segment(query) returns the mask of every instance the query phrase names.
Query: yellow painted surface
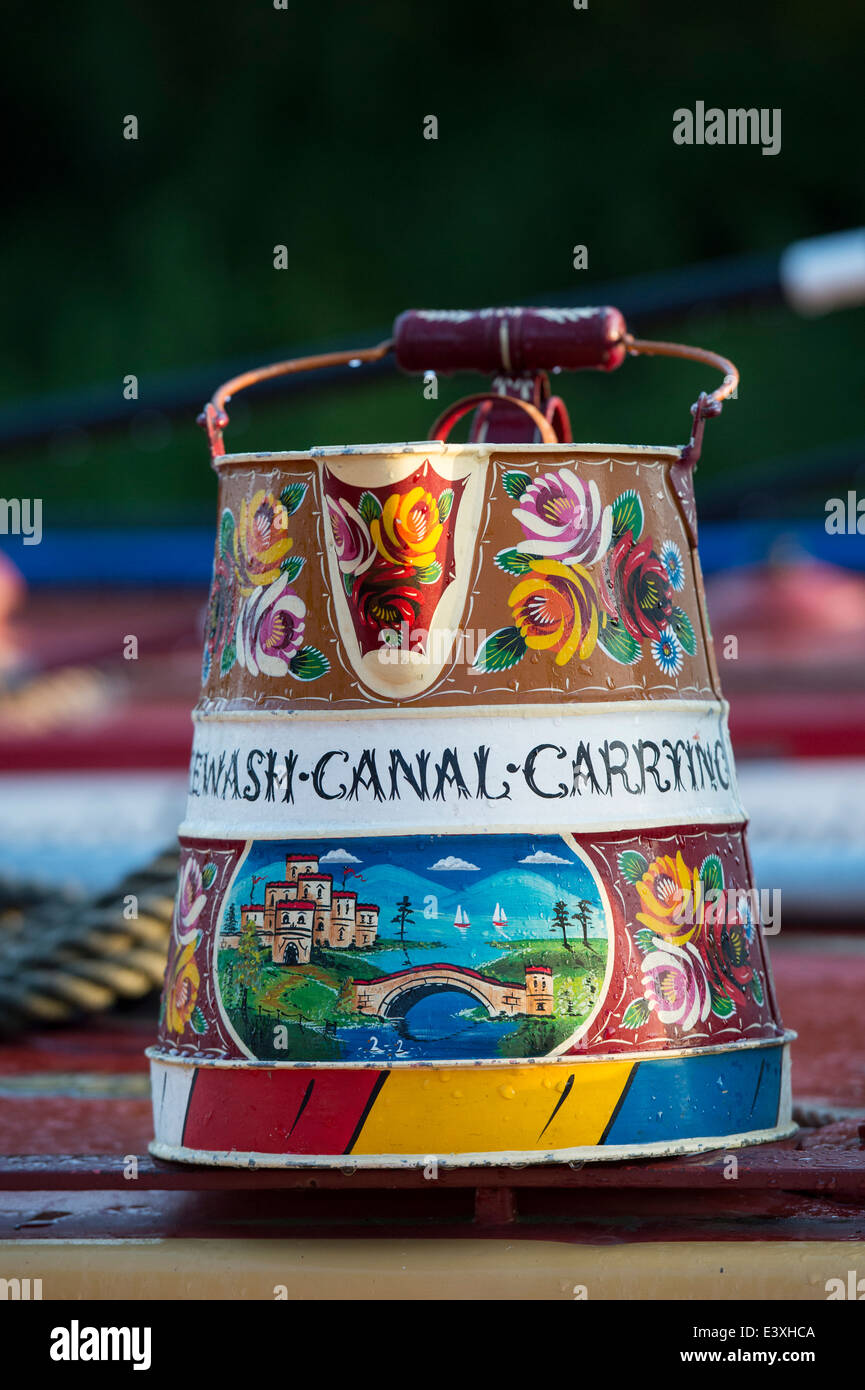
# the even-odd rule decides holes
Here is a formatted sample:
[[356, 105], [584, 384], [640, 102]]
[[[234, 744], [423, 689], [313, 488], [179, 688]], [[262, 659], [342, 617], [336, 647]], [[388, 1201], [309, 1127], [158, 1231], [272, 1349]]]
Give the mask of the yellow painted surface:
[[413, 1154], [461, 1152], [466, 1153], [561, 1149], [598, 1144], [634, 1065], [630, 1060], [580, 1066], [578, 1079], [551, 1123], [550, 1118], [575, 1070], [573, 1064], [448, 1070], [419, 1068], [391, 1071], [353, 1148], [352, 1154], [400, 1153]]
[[274, 1299], [276, 1290], [289, 1300], [574, 1300], [577, 1296], [593, 1300], [714, 1299], [826, 1300], [826, 1280], [846, 1277], [849, 1269], [865, 1274], [865, 1242], [685, 1242], [604, 1246], [521, 1240], [238, 1240], [7, 1242], [0, 1251], [0, 1277], [41, 1278], [43, 1299]]

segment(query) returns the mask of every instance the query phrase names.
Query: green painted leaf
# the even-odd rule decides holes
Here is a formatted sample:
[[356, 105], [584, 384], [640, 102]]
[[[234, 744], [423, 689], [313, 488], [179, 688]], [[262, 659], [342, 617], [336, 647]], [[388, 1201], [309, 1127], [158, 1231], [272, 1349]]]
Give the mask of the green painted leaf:
[[344, 588], [347, 596], [351, 597], [354, 585], [354, 578], [351, 574], [343, 573], [342, 578]]
[[453, 489], [445, 489], [441, 494], [438, 500], [438, 510], [440, 522], [446, 520], [450, 513], [454, 502], [454, 493]]
[[504, 476], [503, 483], [506, 494], [517, 502], [532, 482], [530, 475], [517, 471], [509, 471]]
[[608, 615], [604, 615], [604, 619], [598, 635], [598, 645], [614, 660], [623, 665], [630, 665], [635, 663], [641, 655], [641, 646], [617, 619], [610, 619]]
[[637, 883], [643, 876], [648, 868], [648, 861], [643, 855], [636, 851], [628, 850], [619, 853], [618, 858], [619, 869], [623, 876], [631, 883]]
[[204, 1034], [207, 1030], [207, 1022], [200, 1008], [196, 1007], [192, 1013], [190, 1021], [192, 1029], [199, 1034]]
[[305, 563], [305, 559], [297, 555], [287, 555], [283, 560], [280, 567], [282, 573], [287, 576], [289, 583], [293, 582], [300, 574]]
[[209, 889], [215, 880], [217, 872], [216, 865], [210, 862], [204, 868], [202, 872], [202, 879], [204, 888]]
[[364, 491], [361, 496], [358, 503], [358, 510], [360, 514], [367, 523], [380, 517], [382, 512], [382, 507], [377, 497], [371, 491]]
[[330, 670], [330, 662], [316, 647], [308, 646], [301, 649], [292, 659], [289, 663], [289, 670], [300, 680], [309, 681], [317, 679]]
[[670, 626], [674, 631], [686, 653], [692, 656], [696, 654], [696, 638], [693, 626], [687, 614], [680, 607], [674, 607], [669, 622]]
[[712, 1003], [711, 1008], [712, 1013], [721, 1018], [728, 1018], [734, 1011], [734, 1005], [732, 1001], [725, 992], [714, 986], [710, 986]]
[[700, 866], [700, 877], [706, 892], [715, 891], [722, 891], [724, 887], [724, 875], [722, 863], [717, 855], [708, 855]]
[[498, 568], [508, 573], [516, 575], [523, 575], [529, 572], [532, 557], [526, 555], [515, 549], [507, 549], [498, 552], [494, 558], [494, 562]]
[[622, 1027], [637, 1031], [648, 1019], [651, 1011], [649, 1003], [645, 998], [634, 1001], [628, 1008], [622, 1020]]
[[232, 553], [235, 533], [235, 524], [233, 515], [230, 510], [224, 509], [220, 522], [219, 539], [220, 551], [223, 556], [227, 556]]
[[613, 520], [612, 543], [618, 541], [627, 531], [631, 530], [634, 541], [638, 540], [642, 532], [644, 521], [642, 503], [635, 490], [628, 490], [620, 495], [613, 504]]
[[223, 648], [220, 659], [220, 673], [223, 677], [231, 670], [235, 663], [236, 659], [236, 647], [234, 641], [229, 641]]
[[656, 942], [654, 934], [649, 928], [642, 928], [635, 933], [635, 942], [642, 953], [646, 954], [650, 951], [656, 948]]
[[507, 670], [519, 663], [527, 650], [524, 638], [517, 627], [500, 629], [487, 638], [480, 650], [471, 669], [474, 673]]
[[758, 1005], [762, 1005], [764, 1001], [764, 994], [761, 981], [759, 975], [755, 972], [750, 982], [751, 992], [755, 1001]]
[[422, 568], [415, 568], [414, 575], [418, 582], [425, 584], [432, 584], [438, 582], [442, 575], [442, 565], [437, 561], [433, 561], [430, 565]]
[[308, 488], [307, 483], [295, 483], [287, 486], [280, 492], [280, 500], [287, 516], [293, 515], [300, 507], [306, 495]]

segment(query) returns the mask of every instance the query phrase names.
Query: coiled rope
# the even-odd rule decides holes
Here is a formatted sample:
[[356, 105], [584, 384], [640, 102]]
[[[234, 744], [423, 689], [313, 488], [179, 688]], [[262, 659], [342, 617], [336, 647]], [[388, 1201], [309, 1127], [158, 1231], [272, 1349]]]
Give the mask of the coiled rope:
[[162, 986], [172, 919], [179, 858], [176, 849], [167, 849], [147, 865], [127, 876], [113, 889], [88, 901], [0, 880], [0, 1033], [9, 1036], [31, 1027], [65, 1023], [109, 1009], [122, 1000], [139, 999]]

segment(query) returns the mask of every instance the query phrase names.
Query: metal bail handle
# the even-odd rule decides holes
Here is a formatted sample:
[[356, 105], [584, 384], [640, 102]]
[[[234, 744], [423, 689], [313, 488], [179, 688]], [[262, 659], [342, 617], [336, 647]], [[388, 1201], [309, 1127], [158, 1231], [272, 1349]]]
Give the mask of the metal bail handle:
[[[408, 310], [394, 322], [394, 337], [371, 348], [292, 359], [246, 372], [221, 385], [198, 418], [207, 431], [213, 460], [224, 454], [223, 432], [228, 423], [227, 402], [242, 389], [279, 376], [330, 367], [379, 361], [393, 351], [398, 368], [409, 373], [472, 371], [499, 376], [515, 377], [554, 369], [611, 371], [619, 367], [627, 356], [670, 356], [700, 362], [724, 373], [723, 383], [711, 393], [703, 392], [691, 408], [695, 423], [681, 461], [692, 467], [699, 454], [705, 418], [720, 413], [724, 401], [734, 395], [740, 378], [735, 365], [720, 354], [682, 344], [635, 339], [628, 331], [620, 311], [608, 306], [588, 308], [509, 308], [477, 310]], [[538, 425], [542, 441], [549, 442], [546, 431]], [[501, 398], [516, 403], [508, 394]]]

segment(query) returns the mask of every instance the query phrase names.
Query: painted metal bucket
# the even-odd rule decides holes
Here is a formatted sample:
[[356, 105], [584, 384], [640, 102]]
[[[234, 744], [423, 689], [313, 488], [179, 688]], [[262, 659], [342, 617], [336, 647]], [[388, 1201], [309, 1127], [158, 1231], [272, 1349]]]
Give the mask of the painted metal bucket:
[[[599, 1160], [737, 1146], [791, 1133], [789, 1043], [775, 1001], [699, 570], [692, 479], [704, 422], [736, 388], [736, 368], [710, 352], [631, 339], [616, 310], [504, 310], [473, 314], [411, 312], [397, 320], [393, 344], [263, 369], [223, 386], [203, 415], [220, 484], [218, 531], [176, 907], [157, 1046], [151, 1050], [156, 1156], [223, 1165], [379, 1167]], [[263, 454], [224, 454], [225, 401], [240, 388], [277, 372], [380, 357], [393, 350], [401, 368], [427, 373], [425, 395], [435, 394], [438, 372], [472, 367], [497, 374], [492, 390], [448, 408], [425, 442]], [[573, 445], [564, 405], [550, 394], [545, 368], [615, 368], [628, 352], [691, 356], [724, 370], [724, 384], [694, 406], [688, 446]], [[469, 442], [447, 443], [453, 421], [473, 410]]]

